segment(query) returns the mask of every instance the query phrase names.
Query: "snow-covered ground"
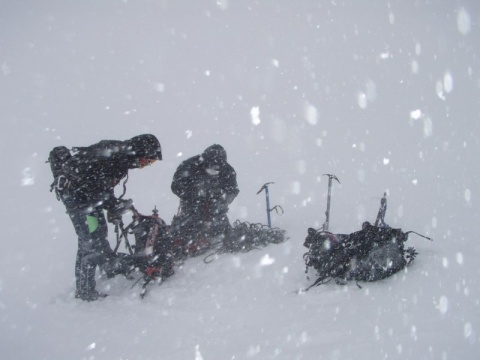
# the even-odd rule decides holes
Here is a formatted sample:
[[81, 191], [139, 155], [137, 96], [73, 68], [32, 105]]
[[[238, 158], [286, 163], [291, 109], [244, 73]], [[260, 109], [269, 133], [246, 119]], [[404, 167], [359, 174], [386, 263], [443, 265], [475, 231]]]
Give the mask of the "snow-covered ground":
[[[344, 286], [329, 284], [314, 288], [303, 294], [293, 293], [309, 284], [303, 272], [301, 229], [288, 242], [245, 254], [225, 255], [206, 265], [201, 257], [188, 260], [173, 276], [160, 286], [151, 286], [147, 295], [142, 301], [139, 296], [140, 286], [131, 288], [133, 282], [120, 278], [99, 281], [97, 287], [110, 294], [104, 301], [84, 303], [74, 299], [71, 272], [73, 251], [63, 252], [59, 248], [53, 249], [55, 241], [38, 236], [47, 248], [35, 254], [15, 244], [2, 262], [2, 353], [13, 359], [341, 359], [474, 359], [479, 353], [479, 271], [476, 265], [479, 246], [463, 241], [438, 239], [434, 244], [412, 235], [408, 244], [416, 246], [420, 254], [415, 262], [407, 270], [381, 282], [364, 284], [360, 290], [354, 283]], [[474, 239], [474, 234], [464, 233], [466, 239]]]
[[[480, 153], [480, 3], [472, 1], [229, 1], [24, 1], [0, 0], [0, 132], [2, 248], [0, 254], [0, 353], [2, 359], [408, 359], [476, 359], [480, 357], [480, 226], [478, 157]], [[126, 139], [141, 133], [155, 133], [163, 144], [164, 160], [146, 169], [131, 172], [126, 194], [144, 214], [156, 206], [167, 223], [177, 211], [178, 201], [169, 188], [177, 164], [214, 143], [223, 144], [237, 173], [241, 192], [230, 208], [230, 219], [266, 223], [264, 195], [255, 193], [270, 180], [271, 205], [282, 205], [285, 215], [272, 214], [273, 225], [287, 230], [289, 241], [247, 253], [223, 255], [208, 265], [200, 257], [187, 260], [165, 284], [150, 287], [146, 299], [139, 299], [139, 287], [124, 278], [99, 279], [97, 287], [110, 295], [102, 301], [86, 303], [73, 299], [76, 238], [63, 207], [48, 190], [52, 178], [46, 158], [54, 145], [85, 146], [103, 139]], [[330, 229], [341, 234], [358, 230], [364, 220], [374, 221], [383, 191], [388, 191], [387, 224], [434, 237], [434, 243], [411, 234], [407, 246], [415, 246], [420, 254], [407, 270], [381, 282], [342, 286], [327, 284], [298, 295], [294, 292], [314, 281], [305, 279], [302, 244], [309, 227], [320, 228], [325, 218], [328, 172], [337, 175], [342, 184], [334, 183]]]

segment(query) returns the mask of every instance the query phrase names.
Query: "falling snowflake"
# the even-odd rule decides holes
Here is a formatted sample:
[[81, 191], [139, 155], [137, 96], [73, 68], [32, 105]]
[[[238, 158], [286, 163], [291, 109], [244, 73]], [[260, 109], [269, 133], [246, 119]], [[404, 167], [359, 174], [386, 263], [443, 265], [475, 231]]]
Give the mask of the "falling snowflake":
[[260, 114], [259, 107], [257, 106], [254, 107], [253, 106], [250, 112], [252, 124], [256, 126], [260, 124], [261, 121], [259, 116]]

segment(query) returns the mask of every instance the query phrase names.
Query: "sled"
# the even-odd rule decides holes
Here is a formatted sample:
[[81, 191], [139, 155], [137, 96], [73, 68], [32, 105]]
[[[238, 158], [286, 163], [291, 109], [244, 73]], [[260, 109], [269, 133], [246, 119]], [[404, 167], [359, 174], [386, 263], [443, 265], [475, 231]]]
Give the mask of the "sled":
[[401, 228], [392, 228], [384, 222], [386, 207], [386, 196], [382, 197], [380, 209], [374, 226], [368, 222], [364, 222], [361, 230], [350, 234], [336, 234], [322, 229], [316, 230], [312, 228], [308, 228], [308, 234], [303, 244], [309, 251], [303, 255], [307, 273], [311, 266], [317, 271], [317, 280], [306, 290], [334, 279], [337, 284], [345, 284], [350, 281], [361, 281], [368, 282], [377, 281], [388, 277], [403, 269], [413, 261], [418, 254], [414, 247], [404, 247], [410, 233], [414, 233], [431, 241], [432, 239], [412, 231], [403, 232]]

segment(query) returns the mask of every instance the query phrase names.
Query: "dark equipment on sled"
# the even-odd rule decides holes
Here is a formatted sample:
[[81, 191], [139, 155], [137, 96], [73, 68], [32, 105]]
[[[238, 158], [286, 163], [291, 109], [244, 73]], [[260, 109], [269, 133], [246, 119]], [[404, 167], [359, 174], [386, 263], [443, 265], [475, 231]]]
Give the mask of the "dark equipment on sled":
[[217, 255], [223, 253], [245, 253], [256, 249], [260, 249], [272, 243], [277, 244], [284, 242], [287, 238], [285, 230], [276, 227], [272, 228], [262, 224], [258, 223], [241, 222], [240, 220], [236, 220], [233, 225], [227, 236], [224, 237], [220, 246], [216, 248], [214, 252], [211, 253], [204, 258], [204, 262], [207, 263], [214, 261]]
[[350, 234], [336, 234], [322, 230], [308, 229], [308, 234], [303, 245], [308, 248], [308, 252], [304, 254], [304, 258], [306, 266], [306, 273], [311, 266], [317, 271], [317, 280], [304, 291], [306, 291], [312, 287], [328, 282], [333, 279], [338, 284], [344, 284], [349, 281], [364, 281], [368, 282], [380, 280], [389, 277], [402, 269], [413, 261], [417, 254], [415, 248], [409, 247], [405, 249], [404, 244], [407, 240], [410, 233], [414, 233], [430, 240], [432, 239], [412, 231], [403, 232], [401, 229], [391, 228], [384, 221], [386, 206], [386, 195], [382, 199], [376, 225], [372, 225], [368, 222], [364, 222], [361, 230]]

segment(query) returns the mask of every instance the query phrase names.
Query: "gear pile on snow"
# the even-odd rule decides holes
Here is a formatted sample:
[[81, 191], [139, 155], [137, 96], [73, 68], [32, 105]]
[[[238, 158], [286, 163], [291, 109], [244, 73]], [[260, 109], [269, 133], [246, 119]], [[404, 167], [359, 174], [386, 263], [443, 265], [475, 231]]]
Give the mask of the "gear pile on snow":
[[[173, 262], [172, 245], [170, 237], [168, 233], [168, 228], [166, 224], [158, 215], [156, 210], [153, 210], [152, 216], [147, 216], [137, 213], [131, 225], [131, 233], [134, 234], [135, 242], [133, 258], [138, 259], [138, 263], [143, 264], [144, 272], [154, 272], [162, 275], [162, 277], [167, 277], [173, 274]], [[155, 270], [147, 270], [149, 268], [155, 268]]]
[[412, 262], [417, 254], [416, 250], [412, 247], [405, 249], [404, 244], [407, 240], [409, 232], [404, 232], [400, 229], [396, 229], [388, 227], [379, 227], [364, 223], [362, 230], [349, 234], [336, 234], [326, 231], [318, 231], [312, 228], [308, 229], [308, 234], [303, 245], [310, 250], [304, 254], [306, 268], [312, 267], [318, 272], [318, 277], [312, 287], [333, 279], [340, 283], [353, 280], [360, 281], [375, 281], [383, 279], [399, 271]]
[[186, 234], [185, 238], [182, 238], [183, 230], [176, 225], [169, 226], [169, 232], [173, 237], [172, 248], [175, 260], [183, 260], [187, 258], [204, 254], [209, 251], [213, 252], [206, 256], [209, 260], [213, 254], [227, 253], [248, 252], [255, 249], [259, 249], [264, 247], [271, 243], [278, 244], [286, 240], [286, 235], [285, 231], [279, 228], [270, 228], [269, 226], [258, 223], [243, 222], [236, 220], [232, 226], [228, 225], [228, 229], [223, 233], [209, 237], [205, 232], [200, 232], [192, 234]]
[[[322, 230], [308, 229], [308, 234], [303, 245], [308, 248], [308, 252], [303, 255], [306, 266], [306, 273], [312, 266], [317, 272], [318, 279], [310, 286], [306, 290], [334, 279], [337, 284], [344, 284], [351, 280], [371, 282], [386, 278], [396, 273], [412, 262], [418, 253], [413, 246], [405, 249], [404, 244], [407, 240], [410, 233], [414, 233], [431, 241], [432, 239], [412, 231], [404, 232], [400, 229], [390, 227], [384, 222], [387, 205], [386, 192], [382, 198], [375, 225], [364, 222], [361, 230], [350, 234], [335, 234], [326, 230], [325, 224]], [[329, 210], [327, 209], [327, 220], [329, 215]]]
[[286, 239], [284, 230], [277, 228], [271, 228], [268, 226], [257, 223], [241, 222], [238, 220], [234, 222], [230, 235], [223, 240], [223, 252], [247, 252], [254, 249], [258, 249], [266, 246], [271, 243], [277, 244], [281, 243]]
[[228, 234], [221, 241], [217, 243], [218, 247], [213, 246], [211, 247], [215, 250], [204, 258], [204, 263], [209, 263], [215, 260], [216, 256], [223, 253], [245, 253], [255, 249], [260, 249], [272, 243], [277, 244], [281, 243], [287, 239], [285, 230], [278, 228], [272, 228], [267, 225], [256, 223], [243, 222], [236, 220]]
[[[153, 282], [160, 283], [167, 278], [174, 274], [173, 266], [174, 262], [171, 236], [170, 236], [167, 224], [158, 216], [158, 212], [155, 208], [150, 216], [140, 214], [132, 205], [133, 220], [125, 229], [122, 222], [116, 225], [117, 239], [117, 245], [114, 251], [116, 254], [123, 236], [125, 242], [125, 246], [129, 250], [129, 254], [118, 253], [117, 255], [123, 259], [123, 263], [129, 268], [125, 275], [129, 275], [134, 271], [139, 271], [142, 275], [134, 285], [138, 282], [143, 280], [142, 286], [141, 297], [143, 298], [146, 293], [146, 286]], [[135, 243], [131, 247], [128, 238], [128, 234], [134, 234]], [[121, 229], [121, 235], [118, 233]]]
[[[132, 207], [133, 221], [126, 227], [121, 229], [121, 234], [117, 239], [116, 252], [123, 237], [130, 254], [118, 254], [130, 268], [130, 272], [136, 270], [142, 273], [142, 277], [136, 282], [143, 281], [142, 285], [141, 298], [145, 296], [148, 284], [161, 282], [174, 274], [174, 264], [176, 260], [185, 260], [184, 256], [176, 257], [180, 250], [176, 243], [173, 228], [165, 223], [158, 215], [156, 208], [150, 216], [142, 215]], [[215, 251], [204, 259], [206, 263], [213, 261], [212, 255], [223, 253], [246, 252], [264, 247], [271, 243], [277, 244], [286, 240], [285, 231], [278, 228], [271, 228], [265, 225], [237, 221], [233, 225], [227, 236], [223, 237], [220, 242], [215, 242], [215, 239], [208, 239], [208, 245], [203, 251], [214, 248], [219, 245]], [[135, 243], [131, 247], [128, 240], [129, 233], [134, 235]], [[191, 252], [188, 256], [196, 256], [202, 252]]]

